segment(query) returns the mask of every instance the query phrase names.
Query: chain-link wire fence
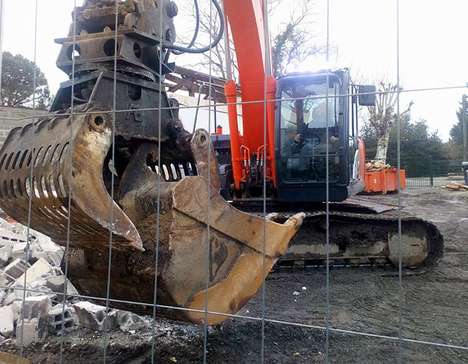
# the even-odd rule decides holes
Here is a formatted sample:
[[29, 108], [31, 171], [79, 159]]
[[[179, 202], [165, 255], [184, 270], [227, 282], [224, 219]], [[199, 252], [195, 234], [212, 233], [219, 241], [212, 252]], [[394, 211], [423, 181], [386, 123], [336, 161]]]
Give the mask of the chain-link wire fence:
[[[203, 37], [175, 37], [177, 8], [172, 1], [66, 0], [61, 5], [73, 11], [68, 36], [61, 39], [57, 66], [70, 77], [58, 89], [48, 114], [38, 108], [39, 70], [33, 67], [29, 116], [7, 116], [4, 121], [29, 121], [10, 133], [0, 152], [0, 205], [8, 222], [1, 245], [0, 312], [0, 350], [37, 362], [343, 362], [467, 362], [466, 316], [466, 197], [436, 188], [461, 169], [461, 161], [430, 161], [427, 165], [401, 152], [401, 124], [407, 99], [420, 93], [464, 93], [467, 80], [402, 85], [402, 74], [408, 79], [408, 59], [417, 57], [417, 45], [410, 55], [401, 51], [420, 29], [401, 31], [401, 22], [408, 23], [409, 5], [398, 0], [386, 2], [382, 26], [391, 29], [382, 35], [389, 46], [382, 62], [388, 65], [393, 91], [360, 90], [349, 78], [348, 71], [330, 69], [334, 40], [345, 31], [340, 23], [342, 2], [330, 0], [312, 2], [320, 10], [319, 31], [323, 46], [324, 69], [311, 75], [295, 74], [275, 80], [272, 74], [271, 25], [276, 24], [270, 6], [283, 6], [272, 0], [194, 2], [192, 9]], [[359, 98], [395, 96], [396, 168], [407, 170], [406, 188], [434, 187], [432, 196], [404, 193], [397, 178], [395, 195], [354, 198], [365, 207], [337, 212], [337, 206], [359, 187], [359, 118], [355, 116]], [[38, 19], [53, 21], [57, 4], [36, 0], [23, 2], [33, 9], [31, 18], [22, 18], [22, 9], [1, 7], [3, 19], [14, 19], [30, 37], [32, 64], [39, 64], [44, 25]], [[172, 62], [198, 51], [206, 71], [176, 70]], [[189, 89], [195, 99], [176, 102], [167, 94]], [[2, 38], [15, 36], [1, 21]], [[223, 60], [217, 48], [225, 37]], [[221, 63], [226, 71], [222, 78], [215, 68]], [[374, 213], [385, 204], [383, 216]], [[275, 265], [283, 254], [285, 264]], [[225, 84], [225, 78], [239, 81]]]

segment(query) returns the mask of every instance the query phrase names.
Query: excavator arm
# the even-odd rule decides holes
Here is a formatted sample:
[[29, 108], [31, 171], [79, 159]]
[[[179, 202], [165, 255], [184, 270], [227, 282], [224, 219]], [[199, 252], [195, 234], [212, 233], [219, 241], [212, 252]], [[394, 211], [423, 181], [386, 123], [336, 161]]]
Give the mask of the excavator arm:
[[266, 155], [266, 168], [267, 174], [264, 176], [268, 182], [276, 186], [275, 136], [275, 112], [276, 80], [272, 75], [269, 41], [264, 16], [264, 4], [262, 0], [251, 0], [247, 1], [225, 0], [224, 5], [225, 14], [232, 33], [239, 74], [241, 99], [242, 103], [242, 133], [241, 135], [238, 119], [236, 84], [232, 79], [228, 81], [225, 88], [226, 97], [228, 104], [232, 165], [235, 189], [240, 192], [243, 184], [251, 183], [251, 170], [252, 164], [260, 165]]

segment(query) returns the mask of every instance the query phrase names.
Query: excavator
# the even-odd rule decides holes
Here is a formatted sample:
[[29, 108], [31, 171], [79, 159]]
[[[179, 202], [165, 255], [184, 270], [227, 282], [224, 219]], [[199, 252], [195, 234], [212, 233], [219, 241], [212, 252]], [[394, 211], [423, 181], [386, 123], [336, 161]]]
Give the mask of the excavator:
[[[261, 0], [224, 0], [222, 8], [217, 0], [211, 0], [213, 14], [218, 17], [219, 30], [208, 46], [196, 48], [197, 30], [188, 46], [177, 45], [174, 19], [178, 13], [176, 2], [168, 0], [85, 0], [83, 5], [74, 9], [69, 35], [56, 41], [62, 46], [56, 65], [70, 77], [61, 84], [48, 115], [35, 118], [32, 123], [12, 130], [0, 151], [0, 207], [12, 218], [51, 237], [57, 243], [67, 248], [63, 269], [81, 294], [99, 300], [108, 297], [111, 305], [142, 313], [151, 313], [156, 302], [158, 315], [200, 324], [217, 325], [237, 312], [255, 295], [277, 261], [350, 259], [399, 263], [408, 268], [431, 267], [442, 256], [443, 240], [437, 228], [430, 223], [410, 216], [401, 216], [402, 238], [398, 236], [398, 218], [395, 214], [373, 215], [342, 202], [362, 189], [361, 172], [365, 146], [357, 138], [357, 119], [353, 119], [356, 97], [350, 94], [352, 86], [348, 70], [328, 71], [312, 74], [293, 74], [277, 80], [271, 76]], [[172, 73], [176, 64], [170, 62], [171, 54], [207, 52], [219, 42], [229, 28], [232, 34], [239, 68], [240, 85], [229, 79], [225, 88], [229, 113], [230, 133], [228, 151], [217, 148], [212, 136], [206, 130], [186, 131], [178, 117], [177, 103], [168, 96], [164, 84], [165, 76]], [[239, 124], [237, 106], [239, 89], [242, 103], [242, 129]], [[364, 91], [359, 97], [364, 105], [372, 101]]]

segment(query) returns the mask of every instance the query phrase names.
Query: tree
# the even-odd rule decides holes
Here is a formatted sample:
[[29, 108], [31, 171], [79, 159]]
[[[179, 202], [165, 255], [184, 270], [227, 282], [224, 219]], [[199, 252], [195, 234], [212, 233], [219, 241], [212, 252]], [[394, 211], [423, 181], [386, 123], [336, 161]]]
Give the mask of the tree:
[[410, 111], [413, 104], [412, 101], [403, 112], [400, 112], [399, 119], [396, 110], [398, 91], [398, 87], [389, 82], [381, 81], [379, 84], [378, 93], [376, 96], [376, 105], [368, 108], [369, 115], [368, 128], [374, 131], [377, 141], [377, 145], [375, 155], [373, 159], [386, 163], [391, 130], [398, 119], [403, 123], [410, 121]]
[[[401, 166], [407, 170], [407, 174], [411, 177], [437, 175], [442, 175], [448, 171], [448, 157], [445, 146], [437, 132], [431, 132], [425, 120], [420, 120], [413, 122], [408, 118], [404, 118], [400, 124], [400, 156]], [[376, 152], [378, 139], [375, 130], [366, 123], [360, 132], [363, 137], [366, 145], [366, 153], [368, 157], [372, 157]], [[398, 161], [397, 142], [398, 143], [396, 125], [394, 125], [390, 131], [387, 160], [389, 164], [396, 166]]]
[[[463, 158], [463, 117], [462, 119], [463, 107], [462, 102], [460, 102], [459, 110], [456, 113], [457, 117], [457, 121], [452, 127], [450, 131], [450, 139], [447, 146], [451, 159], [460, 160]], [[468, 100], [465, 106], [465, 110], [468, 110]], [[466, 117], [468, 121], [468, 114]]]
[[[325, 48], [314, 43], [313, 37], [311, 37], [310, 30], [312, 23], [312, 11], [313, 1], [307, 0], [302, 0], [294, 4], [296, 11], [293, 11], [286, 22], [279, 27], [280, 31], [273, 35], [273, 42], [271, 51], [272, 55], [272, 66], [274, 75], [278, 77], [288, 73], [288, 71], [291, 67], [299, 64], [316, 55], [324, 53]], [[270, 4], [270, 12], [272, 14], [282, 0], [277, 0]]]
[[[292, 66], [300, 64], [312, 56], [324, 53], [324, 48], [315, 44], [313, 38], [310, 33], [310, 29], [312, 25], [313, 5], [313, 0], [294, 0], [294, 9], [288, 17], [286, 21], [282, 23], [277, 27], [269, 27], [280, 29], [276, 32], [271, 34], [272, 42], [271, 49], [273, 74], [278, 77], [285, 74]], [[227, 78], [226, 69], [226, 55], [225, 42], [221, 41], [211, 52], [207, 52], [201, 55], [201, 61], [191, 65], [192, 68], [199, 68], [203, 73], [207, 71], [211, 61], [211, 72], [218, 77]], [[210, 17], [210, 7], [200, 7], [200, 35], [195, 45], [199, 46], [207, 44], [217, 33], [219, 22], [213, 9]], [[285, 0], [273, 0], [269, 2], [269, 18], [275, 18], [282, 9], [280, 6]], [[233, 79], [238, 80], [238, 71], [235, 59], [235, 54], [231, 51], [232, 61], [231, 68], [234, 72]], [[231, 38], [230, 49], [234, 50], [234, 45]], [[189, 39], [184, 39], [185, 42], [189, 42]]]
[[[40, 68], [31, 61], [21, 55], [13, 55], [8, 52], [3, 52], [2, 77], [1, 101], [3, 106], [15, 107], [22, 106], [31, 106], [35, 95], [35, 106], [40, 109], [46, 109], [50, 102], [50, 93], [47, 80]], [[34, 85], [34, 73], [36, 78]]]

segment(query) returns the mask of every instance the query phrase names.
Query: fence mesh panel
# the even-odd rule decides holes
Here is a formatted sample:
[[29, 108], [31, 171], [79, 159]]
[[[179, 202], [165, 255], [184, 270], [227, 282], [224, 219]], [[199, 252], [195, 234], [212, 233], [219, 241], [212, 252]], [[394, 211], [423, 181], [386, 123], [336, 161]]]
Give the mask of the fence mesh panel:
[[[15, 134], [31, 133], [31, 145], [25, 154], [7, 155], [0, 162], [0, 169], [28, 164], [28, 178], [0, 186], [3, 203], [17, 197], [24, 198], [23, 226], [10, 220], [1, 226], [6, 235], [0, 245], [22, 248], [3, 263], [0, 284], [0, 333], [12, 339], [0, 337], [0, 362], [5, 351], [36, 362], [83, 362], [93, 360], [114, 363], [139, 362], [401, 362], [467, 362], [468, 344], [466, 337], [466, 280], [467, 252], [463, 243], [468, 217], [463, 206], [467, 199], [463, 188], [453, 193], [441, 187], [454, 182], [462, 185], [461, 162], [454, 157], [440, 160], [407, 151], [405, 122], [411, 98], [430, 93], [460, 95], [466, 92], [466, 80], [447, 77], [446, 83], [414, 82], [410, 76], [419, 45], [408, 55], [408, 44], [423, 30], [407, 28], [414, 9], [400, 0], [387, 1], [381, 30], [356, 25], [357, 31], [382, 32], [381, 40], [387, 43], [386, 53], [377, 58], [394, 89], [353, 93], [349, 89], [338, 94], [334, 79], [335, 42], [343, 38], [343, 0], [303, 1], [316, 10], [312, 16], [320, 50], [308, 62], [320, 65], [322, 81], [313, 93], [301, 95], [299, 91], [269, 94], [272, 68], [279, 51], [277, 32], [286, 20], [272, 10], [293, 11], [297, 0], [229, 1], [178, 1], [180, 18], [173, 29], [165, 26], [178, 10], [172, 1], [70, 0], [58, 3], [39, 0], [20, 1], [26, 9], [0, 1], [0, 43], [7, 52], [18, 36], [9, 27], [13, 21], [21, 22], [23, 12], [28, 14], [23, 29], [31, 43], [23, 48], [33, 64], [50, 69], [55, 60], [41, 48], [53, 32], [49, 26], [56, 14], [71, 13], [68, 39], [59, 42], [70, 44], [68, 64], [61, 64], [71, 79], [62, 84], [49, 113], [40, 103], [43, 75], [37, 67], [32, 67], [30, 98], [19, 109], [23, 114], [0, 115], [8, 129], [15, 124], [25, 128]], [[406, 174], [405, 187], [397, 177], [395, 193], [358, 198], [393, 206], [391, 246], [392, 264], [355, 263], [348, 255], [337, 263], [336, 199], [335, 185], [342, 185], [340, 172], [352, 176], [358, 125], [367, 114], [347, 126], [352, 100], [369, 96], [395, 98], [393, 147], [389, 147], [388, 163]], [[240, 227], [222, 226], [218, 195], [236, 206], [240, 195], [224, 196], [216, 177], [229, 163], [229, 110], [237, 110], [239, 125], [251, 106], [261, 105], [262, 121], [256, 121], [260, 145], [253, 160], [244, 157], [238, 163], [257, 163], [258, 168], [249, 170], [259, 181], [248, 197], [257, 205], [256, 246], [240, 249], [224, 242], [233, 236], [246, 236], [253, 216]], [[319, 226], [323, 260], [301, 259], [301, 265], [276, 265], [270, 274], [272, 230], [272, 212], [297, 213], [308, 210], [310, 220], [320, 212], [324, 214]], [[304, 169], [305, 157], [280, 161], [283, 145], [268, 150], [272, 108], [277, 118], [288, 118], [284, 111], [308, 104], [323, 106], [323, 133], [311, 147], [320, 157], [313, 160], [313, 168]], [[247, 7], [250, 2], [255, 4], [259, 41], [263, 46], [261, 84], [247, 85], [244, 65], [237, 65], [234, 46], [243, 44], [218, 8]], [[426, 271], [408, 269], [405, 254], [415, 246], [408, 213], [430, 220], [446, 235], [444, 256], [438, 265]], [[220, 271], [215, 259], [239, 249], [229, 269], [254, 250], [259, 257], [255, 291], [240, 297], [246, 302], [232, 301], [225, 311], [216, 311], [219, 300], [245, 284], [243, 272], [253, 268], [245, 263], [237, 272], [238, 283], [214, 296], [214, 281]], [[278, 209], [271, 173], [273, 159], [278, 159], [278, 173], [288, 186], [303, 178], [321, 186], [322, 202], [312, 208], [294, 193], [287, 208]], [[33, 267], [42, 259], [35, 248], [42, 237], [33, 228], [47, 234], [47, 229], [61, 231], [65, 239], [54, 239], [63, 249], [63, 260], [46, 273], [64, 277], [62, 284], [52, 284]], [[65, 122], [62, 150], [56, 165], [62, 171], [52, 187], [36, 172], [49, 155], [42, 145], [41, 133]], [[207, 148], [200, 165], [191, 158], [170, 161], [172, 131], [190, 139], [202, 127], [217, 149]], [[105, 217], [94, 226], [81, 215], [83, 209], [75, 199], [96, 187], [104, 177], [103, 189], [111, 199], [96, 201]], [[90, 145], [102, 149], [102, 178], [89, 184], [76, 182], [76, 146], [83, 148], [80, 169], [93, 164]], [[95, 67], [81, 63], [92, 26], [109, 40], [102, 44], [104, 54]], [[224, 95], [224, 81], [231, 76], [240, 78], [240, 87], [261, 89], [261, 99], [244, 101], [238, 91], [232, 103]], [[78, 303], [91, 302], [101, 305], [85, 308], [101, 326], [91, 329], [76, 325], [67, 329], [67, 315], [77, 318]], [[166, 263], [179, 248], [184, 250], [185, 280], [172, 287], [177, 273]], [[188, 197], [177, 201], [177, 186], [194, 175], [206, 171], [206, 183], [185, 192]], [[95, 122], [84, 129], [108, 133], [106, 149], [98, 137], [83, 141], [76, 137], [86, 118]], [[82, 275], [93, 294], [76, 290], [68, 281], [81, 282], [74, 267], [78, 259], [89, 259]], [[125, 195], [125, 180], [138, 184], [150, 170], [153, 176], [139, 197]], [[122, 253], [132, 231], [118, 231], [120, 224], [146, 233], [130, 253]], [[140, 219], [126, 224], [119, 208], [129, 202], [123, 197], [138, 199], [139, 207], [127, 212]], [[201, 40], [193, 41], [186, 24], [199, 12]], [[180, 55], [174, 44], [192, 43], [191, 48], [208, 46], [200, 55]], [[141, 147], [142, 168], [135, 177], [125, 170]], [[278, 145], [291, 135], [291, 126], [280, 123], [273, 138]], [[2, 63], [2, 101], [5, 106], [7, 82], [14, 71]], [[13, 277], [6, 267], [25, 263], [22, 273]], [[99, 24], [84, 28], [94, 15], [106, 11]], [[355, 6], [365, 11], [377, 10], [367, 2], [355, 0]], [[174, 68], [173, 61], [187, 68], [196, 63], [198, 74]], [[346, 155], [350, 160], [344, 171], [338, 169], [336, 161]], [[181, 220], [167, 224], [171, 204]], [[152, 32], [148, 37], [136, 28], [147, 21]], [[137, 11], [150, 13], [138, 24], [131, 15]], [[51, 306], [42, 315], [39, 300], [45, 296]], [[139, 59], [139, 70], [135, 72], [126, 52]], [[222, 24], [226, 23], [223, 40], [213, 46]], [[95, 94], [87, 87], [94, 82], [106, 85]], [[196, 219], [192, 219], [193, 200], [202, 207]], [[150, 114], [154, 121], [150, 129], [139, 128]], [[57, 202], [50, 209], [39, 200], [51, 197]], [[170, 131], [165, 117], [182, 122]], [[57, 224], [41, 224], [39, 217], [56, 218]], [[97, 4], [81, 14], [76, 8], [93, 3]], [[173, 105], [164, 91], [170, 91], [180, 105]], [[182, 236], [182, 247], [166, 243]], [[358, 42], [372, 47], [364, 33]], [[432, 71], [440, 77], [445, 67], [441, 61], [440, 68]], [[304, 43], [311, 34], [295, 34]], [[11, 330], [7, 328], [8, 314], [13, 316]], [[178, 305], [185, 294], [193, 300]], [[94, 233], [95, 240], [77, 239]], [[338, 135], [339, 126], [346, 129], [347, 135]], [[335, 147], [344, 136], [350, 141]], [[190, 286], [192, 278], [200, 281], [196, 287]], [[209, 325], [222, 316], [224, 323]], [[93, 96], [97, 102], [83, 107]], [[18, 230], [27, 238], [18, 241]], [[94, 251], [99, 239], [106, 242]], [[369, 13], [369, 25], [377, 22]], [[169, 287], [177, 293], [168, 298]], [[204, 228], [194, 233], [196, 223]], [[32, 278], [49, 283], [35, 284]], [[129, 135], [120, 125], [131, 128]], [[133, 28], [124, 28], [134, 20]], [[8, 147], [8, 138], [0, 154]]]

